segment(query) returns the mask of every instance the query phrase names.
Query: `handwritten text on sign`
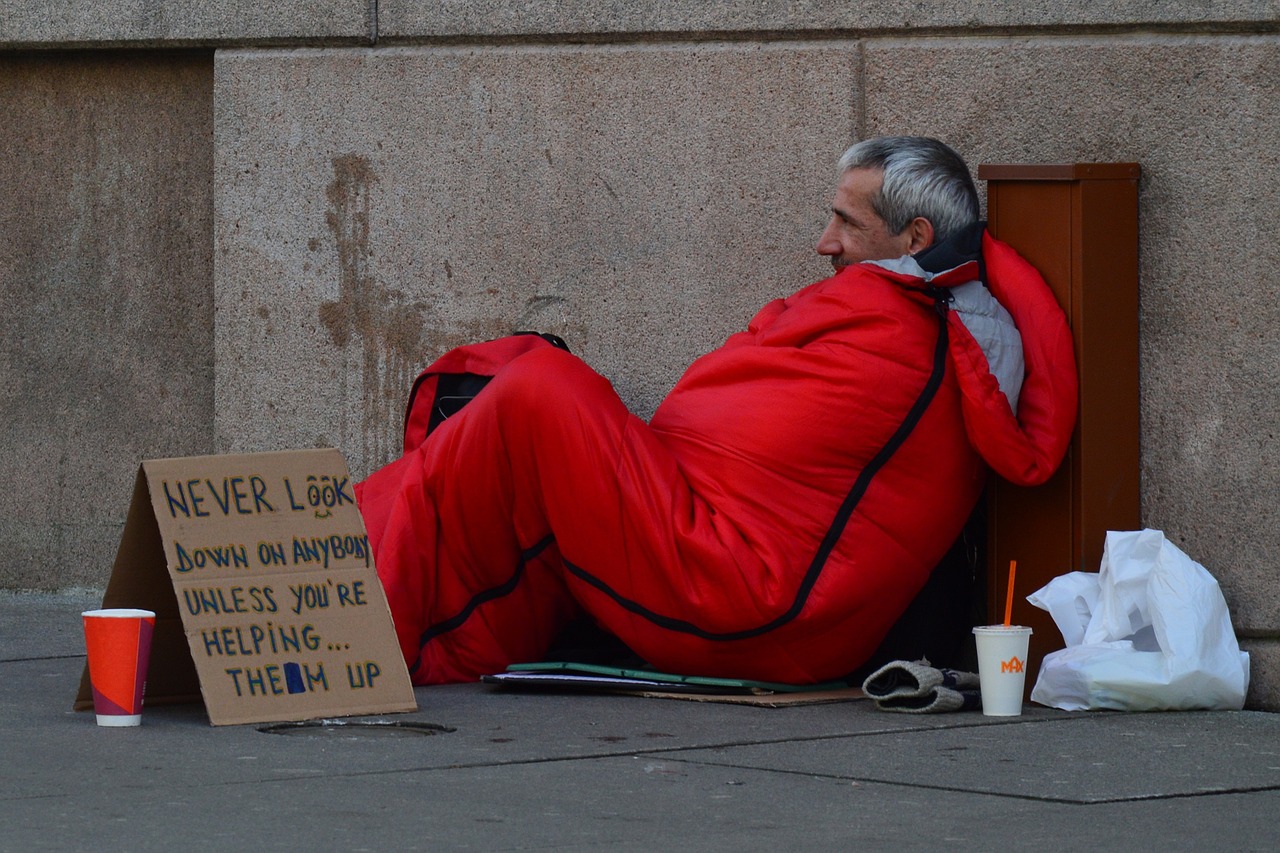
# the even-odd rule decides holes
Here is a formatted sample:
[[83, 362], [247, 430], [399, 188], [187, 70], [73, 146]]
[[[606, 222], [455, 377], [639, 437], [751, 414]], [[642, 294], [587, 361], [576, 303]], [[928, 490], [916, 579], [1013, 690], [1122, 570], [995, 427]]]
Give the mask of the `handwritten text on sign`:
[[[287, 453], [161, 460], [144, 464], [185, 631], [212, 717], [214, 703], [271, 705], [281, 708], [271, 719], [299, 719], [315, 715], [413, 709], [412, 694], [347, 471], [337, 451], [296, 451]], [[408, 707], [382, 707], [388, 702]]]
[[[251, 516], [277, 512], [277, 504], [291, 512], [310, 513], [317, 519], [331, 518], [336, 510], [346, 506], [356, 507], [348, 476], [307, 475], [305, 484], [296, 485], [287, 477], [282, 477], [282, 495], [273, 499], [268, 493], [268, 481], [258, 475], [224, 477], [219, 484], [208, 478], [162, 483], [166, 507], [171, 518], [188, 520], [214, 517]], [[332, 560], [343, 560], [350, 556], [370, 566], [369, 543], [365, 534], [331, 534], [323, 537], [293, 537], [292, 542], [221, 543], [194, 547], [175, 540], [177, 571], [183, 573], [211, 567], [251, 568], [252, 558], [262, 567], [307, 564], [315, 564], [328, 568]]]

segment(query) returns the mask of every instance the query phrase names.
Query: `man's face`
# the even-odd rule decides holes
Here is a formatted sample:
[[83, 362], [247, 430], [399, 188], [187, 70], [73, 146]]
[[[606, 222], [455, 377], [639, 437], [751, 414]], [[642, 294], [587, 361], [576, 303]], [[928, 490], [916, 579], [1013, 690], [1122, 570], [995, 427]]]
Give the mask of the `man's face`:
[[883, 175], [878, 169], [850, 169], [841, 176], [832, 203], [832, 216], [816, 247], [819, 254], [829, 257], [837, 273], [846, 266], [868, 260], [895, 259], [909, 253], [912, 239], [908, 229], [897, 235], [891, 233], [887, 225], [872, 208], [872, 200], [880, 191]]

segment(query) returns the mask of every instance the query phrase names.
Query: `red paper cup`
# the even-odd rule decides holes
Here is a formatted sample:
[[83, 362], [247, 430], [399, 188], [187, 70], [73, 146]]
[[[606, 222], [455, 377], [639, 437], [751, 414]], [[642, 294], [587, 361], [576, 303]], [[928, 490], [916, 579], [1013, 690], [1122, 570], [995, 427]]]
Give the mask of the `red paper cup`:
[[136, 609], [101, 609], [82, 613], [85, 631], [89, 671], [98, 726], [138, 726], [141, 721], [141, 712], [155, 619], [155, 612]]

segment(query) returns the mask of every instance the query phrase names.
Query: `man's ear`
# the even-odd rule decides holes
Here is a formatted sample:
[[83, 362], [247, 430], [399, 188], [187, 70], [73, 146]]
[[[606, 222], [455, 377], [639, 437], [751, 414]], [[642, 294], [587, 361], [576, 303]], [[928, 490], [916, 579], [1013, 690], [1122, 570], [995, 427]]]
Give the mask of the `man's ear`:
[[931, 246], [934, 241], [934, 229], [930, 221], [922, 217], [916, 217], [907, 226], [904, 232], [910, 239], [908, 246], [907, 253], [913, 255]]

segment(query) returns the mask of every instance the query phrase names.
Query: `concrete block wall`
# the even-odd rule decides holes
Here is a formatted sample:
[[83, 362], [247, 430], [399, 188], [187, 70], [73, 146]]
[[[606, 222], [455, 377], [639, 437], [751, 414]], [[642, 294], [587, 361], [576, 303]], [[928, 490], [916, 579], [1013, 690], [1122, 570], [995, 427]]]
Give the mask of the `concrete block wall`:
[[832, 159], [854, 132], [854, 103], [849, 91], [857, 55], [836, 44], [703, 44], [689, 45], [520, 46], [497, 50], [455, 47], [298, 51], [222, 51], [216, 61], [215, 297], [217, 302], [216, 433], [221, 446], [247, 449], [335, 442], [361, 472], [387, 460], [397, 449], [406, 389], [425, 361], [453, 345], [528, 327], [557, 333], [612, 380], [631, 405], [647, 415], [692, 359], [744, 324], [760, 305], [824, 274], [808, 235], [820, 229], [832, 182]]
[[118, 545], [132, 481], [141, 458], [208, 452], [213, 446], [214, 378], [212, 261], [213, 197], [212, 55], [151, 51], [84, 54], [0, 54], [0, 346], [0, 587], [48, 589], [72, 586], [104, 587]]
[[668, 3], [341, 2], [280, 4], [151, 2], [0, 3], [0, 179], [8, 203], [0, 208], [1, 442], [6, 489], [0, 500], [0, 586], [26, 588], [104, 585], [138, 460], [149, 456], [335, 445], [359, 477], [394, 455], [407, 383], [422, 365], [452, 344], [529, 327], [556, 332], [610, 379], [637, 413], [649, 414], [688, 361], [743, 325], [758, 305], [825, 275], [827, 266], [811, 252], [830, 197], [833, 160], [851, 139], [882, 133], [936, 134], [979, 162], [1141, 162], [1141, 263], [1143, 516], [1216, 574], [1255, 666], [1252, 706], [1280, 708], [1280, 594], [1274, 427], [1280, 404], [1276, 335], [1277, 242], [1271, 234], [1280, 140], [1280, 2], [1057, 2], [1050, 11], [1021, 3], [674, 2]]

